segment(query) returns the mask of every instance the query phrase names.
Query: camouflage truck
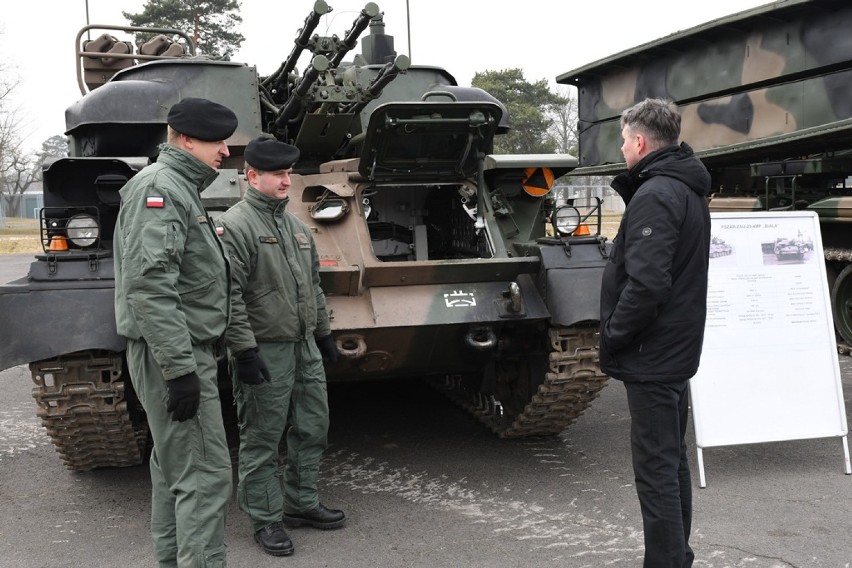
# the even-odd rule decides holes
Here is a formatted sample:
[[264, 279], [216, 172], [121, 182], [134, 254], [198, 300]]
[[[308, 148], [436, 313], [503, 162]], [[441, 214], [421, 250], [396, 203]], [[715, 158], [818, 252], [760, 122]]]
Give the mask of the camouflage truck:
[[[783, 0], [721, 18], [634, 48], [560, 75], [556, 82], [578, 88], [580, 167], [572, 173], [601, 174], [623, 170], [619, 117], [622, 111], [647, 97], [669, 98], [679, 106], [682, 116], [682, 138], [692, 146], [712, 174], [714, 192], [710, 203], [711, 211], [812, 210], [819, 214], [835, 329], [844, 342], [852, 345], [852, 224], [852, 191], [847, 184], [852, 172], [852, 46], [847, 34], [852, 27], [852, 4], [843, 0]], [[775, 253], [775, 243], [767, 243], [763, 251]]]
[[[111, 35], [151, 30], [97, 26], [108, 32], [89, 42], [77, 34], [78, 79], [83, 97], [65, 112], [71, 155], [45, 165], [45, 207], [40, 216], [44, 251], [35, 258], [27, 275], [0, 288], [0, 305], [11, 339], [0, 344], [0, 369], [29, 362], [39, 416], [70, 469], [139, 464], [145, 452], [146, 418], [133, 393], [123, 355], [124, 343], [114, 328], [112, 234], [122, 185], [155, 157], [165, 139], [167, 110], [184, 96], [206, 97], [234, 109], [240, 124], [228, 142], [231, 155], [202, 197], [212, 216], [239, 200], [245, 187], [241, 156], [248, 141], [262, 132], [298, 146], [302, 155], [292, 179], [288, 209], [306, 222], [315, 237], [339, 361], [327, 368], [328, 382], [427, 377], [502, 437], [557, 434], [577, 418], [607, 381], [598, 368], [596, 337], [600, 279], [610, 246], [601, 235], [600, 200], [572, 200], [557, 207], [550, 190], [555, 180], [577, 166], [576, 158], [565, 155], [493, 155], [493, 140], [510, 128], [505, 106], [483, 90], [460, 86], [444, 68], [415, 65], [395, 52], [377, 4], [367, 3], [343, 38], [313, 33], [330, 6], [318, 0], [299, 29], [292, 50], [275, 73], [262, 77], [249, 65], [194, 56], [191, 42], [166, 29], [140, 47]], [[361, 53], [343, 62], [368, 26], [371, 32], [361, 40]], [[302, 55], [309, 56], [301, 75], [295, 69]], [[220, 372], [221, 388], [229, 388], [229, 377]]]

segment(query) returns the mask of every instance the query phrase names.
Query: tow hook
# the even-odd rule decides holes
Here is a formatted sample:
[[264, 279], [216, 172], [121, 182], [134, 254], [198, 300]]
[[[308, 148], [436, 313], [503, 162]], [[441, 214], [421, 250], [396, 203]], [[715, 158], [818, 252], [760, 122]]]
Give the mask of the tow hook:
[[497, 340], [496, 335], [491, 327], [485, 326], [471, 328], [465, 335], [464, 340], [466, 345], [474, 350], [482, 352], [491, 351], [495, 349], [497, 344]]
[[340, 356], [347, 359], [354, 360], [363, 358], [367, 352], [367, 347], [363, 336], [356, 334], [351, 334], [347, 335], [342, 335], [337, 338], [335, 342]]

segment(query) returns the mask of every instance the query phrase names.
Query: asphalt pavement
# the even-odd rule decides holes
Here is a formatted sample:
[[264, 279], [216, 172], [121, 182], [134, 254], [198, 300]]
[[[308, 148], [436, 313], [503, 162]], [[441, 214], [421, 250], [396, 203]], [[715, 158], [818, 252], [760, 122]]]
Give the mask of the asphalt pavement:
[[[348, 521], [344, 528], [325, 532], [307, 528], [290, 530], [297, 552], [290, 558], [264, 556], [253, 541], [248, 522], [233, 500], [226, 527], [230, 567], [355, 568], [380, 567], [641, 567], [642, 532], [629, 455], [629, 418], [623, 386], [613, 380], [576, 424], [558, 437], [512, 441], [497, 439], [422, 380], [411, 380], [329, 385], [332, 420], [329, 448], [322, 463], [320, 489], [323, 503], [346, 510]], [[695, 508], [692, 541], [698, 567], [734, 567], [751, 568], [816, 567], [849, 568], [852, 564], [852, 476], [845, 475], [840, 438], [793, 441], [704, 449], [707, 488], [699, 489], [693, 434], [689, 429]], [[0, 372], [0, 568], [150, 567], [154, 565], [149, 533], [149, 482], [147, 466], [77, 473], [65, 469], [36, 418], [28, 369], [22, 366]], [[852, 358], [839, 357], [848, 421], [852, 388]], [[9, 264], [29, 260], [0, 257], [0, 281], [10, 281]]]

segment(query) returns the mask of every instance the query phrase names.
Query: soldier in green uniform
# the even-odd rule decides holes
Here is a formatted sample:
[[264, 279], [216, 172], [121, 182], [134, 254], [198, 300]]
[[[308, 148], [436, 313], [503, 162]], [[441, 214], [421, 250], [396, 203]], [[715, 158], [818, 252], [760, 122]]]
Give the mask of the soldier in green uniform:
[[185, 98], [169, 110], [167, 143], [161, 146], [157, 162], [137, 173], [120, 192], [122, 202], [114, 234], [116, 320], [118, 332], [127, 339], [126, 359], [132, 383], [146, 412], [153, 441], [150, 469], [152, 485], [152, 510], [151, 527], [155, 553], [160, 567], [217, 568], [226, 566], [224, 537], [225, 515], [232, 488], [232, 469], [226, 441], [217, 386], [217, 366], [214, 352], [225, 331], [229, 317], [229, 265], [223, 249], [198, 194], [217, 177], [217, 169], [229, 154], [225, 141], [237, 128], [237, 118], [230, 109], [205, 99]]
[[[326, 530], [344, 525], [344, 512], [326, 508], [318, 501], [317, 482], [319, 463], [326, 445], [329, 418], [323, 358], [336, 362], [337, 353], [320, 284], [318, 252], [308, 227], [286, 210], [291, 169], [300, 154], [296, 147], [268, 138], [256, 138], [247, 145], [245, 155], [248, 187], [244, 199], [220, 216], [218, 229], [232, 260], [232, 318], [226, 336], [230, 351], [236, 355], [236, 378], [233, 382], [240, 427], [238, 500], [241, 509], [249, 515], [258, 545], [271, 556], [291, 555], [294, 547], [283, 526], [307, 525]], [[289, 419], [283, 493], [278, 470], [278, 447]]]

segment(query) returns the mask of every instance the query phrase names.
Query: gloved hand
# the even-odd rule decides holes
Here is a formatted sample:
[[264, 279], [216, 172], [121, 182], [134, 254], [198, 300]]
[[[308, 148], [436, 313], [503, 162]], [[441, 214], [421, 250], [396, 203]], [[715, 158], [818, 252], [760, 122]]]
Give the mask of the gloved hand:
[[191, 373], [166, 381], [168, 392], [168, 400], [167, 411], [171, 413], [173, 421], [183, 422], [192, 418], [196, 415], [200, 402], [200, 379], [196, 372]]
[[321, 353], [323, 358], [333, 364], [337, 362], [339, 355], [335, 341], [330, 334], [319, 337], [315, 336], [315, 341]]
[[259, 354], [259, 350], [256, 347], [242, 352], [237, 357], [237, 376], [240, 381], [246, 384], [255, 385], [271, 381], [271, 376], [267, 366]]

